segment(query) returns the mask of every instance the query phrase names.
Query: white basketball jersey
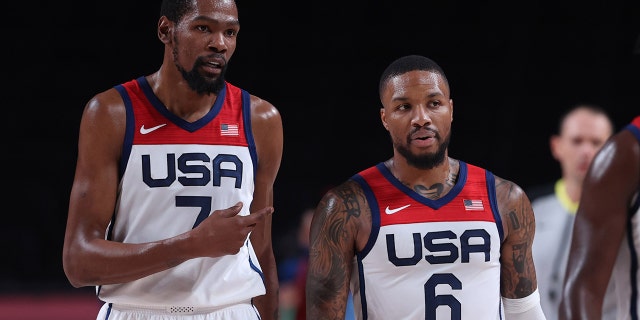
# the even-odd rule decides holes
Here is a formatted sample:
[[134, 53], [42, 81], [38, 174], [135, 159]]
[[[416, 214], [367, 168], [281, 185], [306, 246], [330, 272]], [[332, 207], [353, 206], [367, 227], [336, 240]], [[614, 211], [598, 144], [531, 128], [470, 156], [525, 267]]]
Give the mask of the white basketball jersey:
[[502, 225], [497, 209], [493, 176], [489, 171], [461, 162], [458, 181], [451, 191], [441, 199], [433, 200], [425, 198], [398, 181], [383, 163], [363, 171], [351, 178], [362, 185], [372, 213], [372, 231], [366, 247], [356, 256], [351, 286], [354, 297], [354, 309], [358, 319], [483, 319], [498, 320], [502, 318], [500, 286], [500, 253], [502, 234]]
[[[220, 93], [210, 112], [198, 121], [189, 123], [169, 112], [154, 94], [144, 76], [116, 87], [124, 99], [127, 112], [127, 128], [121, 166], [122, 175], [115, 213], [107, 235], [110, 240], [127, 243], [142, 243], [164, 239], [181, 234], [192, 229], [215, 210], [227, 208], [240, 201], [244, 204], [240, 215], [248, 215], [253, 196], [256, 153], [250, 125], [249, 96], [247, 92], [229, 84]], [[155, 307], [160, 306], [193, 307], [220, 307], [248, 300], [266, 292], [260, 266], [248, 239], [238, 254], [214, 258], [197, 258], [186, 261], [170, 269], [127, 283], [101, 286], [98, 290], [99, 298], [108, 303]]]

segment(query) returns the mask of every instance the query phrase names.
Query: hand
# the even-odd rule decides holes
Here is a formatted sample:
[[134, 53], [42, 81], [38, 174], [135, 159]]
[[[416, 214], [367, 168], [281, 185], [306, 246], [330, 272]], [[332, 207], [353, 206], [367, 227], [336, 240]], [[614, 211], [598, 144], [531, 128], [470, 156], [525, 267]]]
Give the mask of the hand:
[[238, 215], [244, 205], [240, 201], [237, 204], [226, 209], [215, 210], [201, 223], [197, 227], [191, 231], [190, 237], [194, 242], [196, 256], [211, 257], [217, 257], [227, 255], [237, 254], [246, 241], [248, 236], [257, 224], [264, 221], [265, 217], [273, 212], [273, 207], [265, 207], [258, 211], [246, 216]]

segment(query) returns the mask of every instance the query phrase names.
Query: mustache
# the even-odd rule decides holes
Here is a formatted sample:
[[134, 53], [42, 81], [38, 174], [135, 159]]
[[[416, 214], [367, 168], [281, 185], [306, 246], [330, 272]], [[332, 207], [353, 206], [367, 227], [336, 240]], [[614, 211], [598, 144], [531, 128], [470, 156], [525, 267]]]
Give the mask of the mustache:
[[224, 62], [223, 68], [226, 67], [228, 62], [223, 54], [218, 53], [214, 53], [206, 56], [201, 56], [197, 57], [194, 63], [194, 67], [198, 67], [206, 64], [207, 62], [208, 61], [216, 59], [221, 60], [225, 61]]
[[224, 61], [226, 65], [227, 61], [228, 62], [224, 54], [218, 53], [213, 53], [203, 57], [198, 57], [198, 60], [204, 61], [206, 59], [220, 59]]
[[440, 139], [441, 137], [438, 130], [435, 129], [427, 126], [419, 126], [421, 127], [416, 127], [411, 130], [409, 134], [411, 136], [412, 136], [420, 131], [424, 130], [433, 133], [434, 137]]

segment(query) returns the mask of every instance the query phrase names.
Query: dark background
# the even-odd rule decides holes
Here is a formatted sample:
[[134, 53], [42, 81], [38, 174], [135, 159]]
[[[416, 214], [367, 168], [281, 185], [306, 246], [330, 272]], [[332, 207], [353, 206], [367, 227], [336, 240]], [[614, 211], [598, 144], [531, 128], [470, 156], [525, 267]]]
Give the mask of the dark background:
[[[279, 260], [293, 251], [292, 234], [302, 209], [316, 204], [322, 192], [358, 171], [390, 157], [392, 152], [388, 136], [380, 123], [377, 84], [382, 70], [394, 59], [407, 54], [425, 54], [440, 63], [450, 80], [455, 107], [450, 156], [483, 166], [525, 188], [556, 179], [561, 172], [549, 152], [548, 140], [562, 111], [577, 102], [597, 103], [607, 108], [619, 129], [639, 113], [640, 97], [639, 1], [514, 1], [510, 2], [482, 1], [238, 1], [242, 27], [236, 52], [230, 64], [227, 80], [273, 103], [282, 113], [285, 139], [283, 162], [275, 187], [274, 240]], [[14, 22], [4, 24], [4, 105], [5, 207], [1, 224], [0, 293], [52, 290], [71, 290], [62, 270], [61, 253], [70, 189], [74, 172], [78, 126], [84, 104], [95, 94], [127, 80], [154, 72], [162, 61], [163, 46], [155, 35], [160, 1], [117, 1], [45, 2], [9, 2], [7, 14]]]

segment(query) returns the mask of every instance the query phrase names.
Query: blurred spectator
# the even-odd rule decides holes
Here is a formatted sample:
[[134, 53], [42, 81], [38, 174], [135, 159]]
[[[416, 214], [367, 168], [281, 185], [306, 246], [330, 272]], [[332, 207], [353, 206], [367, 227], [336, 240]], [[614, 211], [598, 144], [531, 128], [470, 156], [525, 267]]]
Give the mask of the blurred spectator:
[[[557, 320], [558, 310], [571, 238], [572, 229], [585, 175], [595, 155], [614, 131], [613, 123], [604, 109], [595, 105], [578, 104], [565, 112], [559, 121], [558, 132], [550, 138], [550, 147], [552, 155], [561, 166], [561, 176], [558, 180], [548, 184], [534, 187], [527, 190], [536, 217], [536, 231], [532, 249], [542, 307], [547, 320]], [[605, 302], [602, 320], [615, 319], [615, 301], [611, 299]], [[608, 297], [613, 298], [612, 294]]]
[[[280, 309], [280, 320], [306, 320], [306, 315], [305, 292], [309, 244], [309, 234], [312, 217], [314, 212], [314, 208], [308, 208], [302, 211], [298, 225], [296, 237], [297, 241], [297, 250], [293, 256], [285, 259], [281, 262], [278, 268], [280, 287], [279, 293]], [[350, 293], [345, 320], [351, 320], [355, 319], [353, 309], [352, 296]]]
[[[278, 270], [280, 286], [279, 294], [280, 308], [280, 320], [287, 320], [300, 319], [297, 315], [299, 310], [304, 310], [304, 279], [306, 272], [309, 242], [309, 230], [311, 221], [313, 214], [313, 208], [308, 208], [302, 211], [296, 230], [296, 249], [293, 255], [284, 259], [279, 264]], [[304, 311], [301, 316], [304, 318]]]

